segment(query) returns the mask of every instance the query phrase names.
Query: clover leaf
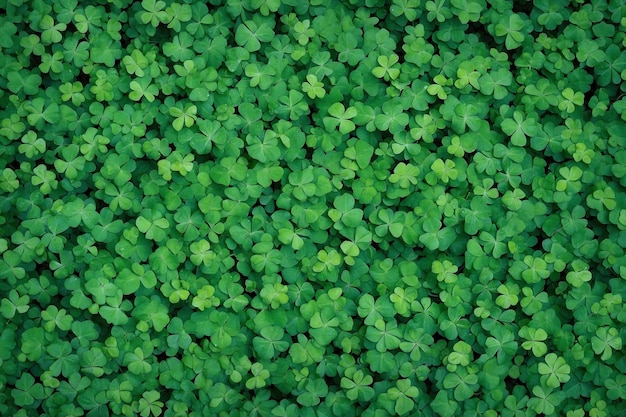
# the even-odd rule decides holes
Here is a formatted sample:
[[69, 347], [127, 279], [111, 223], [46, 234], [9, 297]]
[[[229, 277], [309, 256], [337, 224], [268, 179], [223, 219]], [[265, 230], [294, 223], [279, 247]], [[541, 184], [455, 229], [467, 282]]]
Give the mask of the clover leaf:
[[623, 345], [626, 207], [626, 128], [624, 11], [621, 2], [465, 0], [327, 0], [129, 1], [89, 2], [4, 1], [0, 21], [0, 311], [1, 415], [98, 415], [183, 416], [205, 409], [216, 415], [469, 416], [563, 415], [569, 417], [620, 415], [619, 403], [626, 398]]
[[400, 75], [400, 69], [392, 67], [399, 62], [399, 57], [395, 54], [391, 54], [390, 56], [380, 55], [377, 59], [379, 66], [372, 68], [372, 74], [378, 78], [383, 78], [387, 81], [394, 80]]
[[497, 37], [505, 37], [505, 45], [507, 49], [514, 49], [520, 46], [526, 38], [524, 31], [526, 24], [523, 18], [518, 13], [510, 13], [504, 22], [496, 24], [494, 30]]
[[412, 411], [415, 406], [415, 399], [419, 396], [419, 391], [417, 387], [412, 386], [410, 380], [406, 379], [401, 379], [396, 382], [396, 386], [391, 388], [387, 391], [390, 398], [395, 401], [394, 411], [399, 415], [404, 415]]
[[142, 215], [137, 218], [136, 225], [140, 232], [144, 233], [148, 239], [159, 241], [167, 237], [165, 230], [169, 227], [170, 224], [168, 220], [162, 216], [161, 212], [151, 209], [147, 209], [144, 213], [146, 217]]
[[537, 329], [530, 327], [525, 326], [520, 329], [519, 333], [521, 337], [528, 340], [522, 343], [522, 347], [527, 350], [531, 350], [535, 356], [539, 357], [545, 355], [547, 351], [547, 345], [544, 343], [547, 339], [547, 333], [542, 329]]
[[260, 24], [253, 20], [249, 20], [240, 24], [237, 28], [235, 34], [235, 39], [238, 45], [245, 48], [247, 51], [251, 52], [258, 51], [261, 47], [261, 42], [268, 42], [274, 37], [274, 32], [271, 27], [267, 22], [263, 21]]
[[314, 74], [310, 74], [306, 76], [306, 81], [302, 83], [302, 91], [306, 93], [312, 99], [319, 98], [323, 98], [326, 93], [323, 82], [319, 81]]
[[502, 129], [507, 135], [511, 136], [511, 144], [518, 146], [525, 146], [528, 137], [531, 137], [537, 134], [539, 130], [539, 126], [533, 118], [526, 118], [522, 112], [516, 111], [513, 115], [513, 119], [505, 119], [502, 123]]
[[608, 360], [612, 355], [613, 349], [619, 350], [622, 346], [622, 340], [618, 333], [617, 328], [601, 327], [596, 330], [595, 335], [591, 339], [592, 348], [596, 354], [601, 355], [601, 360]]
[[3, 298], [0, 304], [0, 313], [7, 319], [11, 319], [17, 314], [21, 314], [27, 312], [30, 308], [29, 304], [30, 298], [28, 295], [24, 295], [20, 296], [18, 292], [14, 290], [11, 290], [8, 295], [8, 298]]
[[346, 394], [347, 398], [352, 400], [367, 401], [371, 399], [375, 394], [374, 389], [370, 386], [373, 382], [371, 375], [364, 374], [363, 371], [350, 368], [346, 372], [346, 376], [341, 378], [341, 387], [346, 390]]
[[539, 364], [538, 369], [540, 374], [544, 375], [546, 385], [547, 387], [558, 388], [561, 383], [567, 382], [570, 378], [570, 367], [565, 362], [564, 358], [560, 357], [553, 353], [549, 353], [544, 358], [544, 362]]

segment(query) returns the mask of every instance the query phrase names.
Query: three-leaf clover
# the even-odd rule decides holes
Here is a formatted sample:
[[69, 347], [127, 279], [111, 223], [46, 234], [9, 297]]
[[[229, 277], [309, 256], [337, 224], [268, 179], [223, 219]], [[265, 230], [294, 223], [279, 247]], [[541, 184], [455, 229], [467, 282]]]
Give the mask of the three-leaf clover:
[[373, 379], [371, 375], [365, 373], [361, 370], [353, 367], [346, 370], [345, 376], [341, 378], [340, 387], [346, 390], [346, 397], [354, 401], [368, 401], [374, 397], [375, 393], [374, 389], [371, 386], [373, 382]]
[[311, 99], [319, 98], [323, 98], [326, 93], [323, 82], [319, 81], [314, 74], [308, 74], [306, 77], [306, 81], [302, 83], [302, 91], [306, 93]]
[[339, 132], [343, 134], [346, 134], [355, 130], [355, 124], [349, 119], [353, 119], [357, 114], [356, 108], [351, 106], [346, 108], [342, 103], [338, 102], [332, 104], [328, 109], [329, 116], [323, 117], [323, 122], [326, 129], [331, 130], [338, 128]]
[[28, 407], [35, 403], [35, 401], [42, 400], [45, 396], [45, 391], [43, 385], [35, 380], [35, 378], [29, 373], [25, 371], [15, 383], [15, 387], [11, 391], [11, 395], [17, 406], [24, 407]]
[[419, 394], [419, 389], [411, 384], [411, 380], [407, 379], [399, 379], [394, 387], [391, 388], [387, 391], [390, 398], [395, 401], [394, 409], [395, 413], [400, 416], [405, 415], [413, 410], [415, 406], [415, 400]]
[[508, 50], [518, 48], [523, 43], [527, 36], [525, 32], [526, 23], [519, 13], [510, 13], [507, 17], [500, 20], [501, 22], [496, 24], [494, 30], [496, 36], [505, 37], [505, 46]]
[[155, 96], [159, 95], [159, 90], [157, 86], [151, 83], [151, 78], [139, 78], [139, 79], [131, 81], [129, 85], [131, 90], [133, 90], [129, 92], [129, 98], [134, 101], [141, 101], [141, 99], [145, 97], [148, 102], [152, 102], [155, 100]]
[[594, 336], [591, 338], [591, 342], [593, 350], [597, 355], [601, 355], [601, 360], [607, 360], [611, 358], [613, 354], [613, 350], [618, 350], [622, 349], [622, 340], [617, 329], [604, 326], [597, 329]]
[[511, 137], [511, 144], [518, 146], [525, 146], [528, 138], [537, 135], [540, 129], [540, 125], [538, 124], [534, 115], [525, 116], [521, 111], [516, 110], [513, 114], [513, 118], [508, 118], [503, 120], [501, 125], [502, 131]]
[[402, 335], [395, 320], [393, 320], [386, 322], [380, 319], [375, 322], [373, 326], [367, 326], [365, 337], [371, 342], [375, 343], [376, 350], [379, 352], [384, 352], [398, 348], [401, 342]]
[[166, 238], [167, 236], [167, 231], [170, 225], [169, 221], [166, 219], [160, 211], [152, 209], [145, 209], [142, 215], [138, 216], [136, 220], [136, 225], [140, 232], [144, 233], [148, 239], [154, 240], [158, 242]]
[[544, 356], [547, 352], [547, 346], [545, 342], [548, 337], [546, 331], [540, 328], [538, 329], [531, 327], [524, 326], [520, 330], [518, 335], [527, 341], [522, 343], [522, 348], [527, 350], [531, 350], [536, 357]]
[[176, 117], [172, 123], [173, 128], [177, 131], [182, 130], [184, 126], [188, 128], [193, 126], [196, 120], [197, 109], [196, 105], [190, 103], [186, 103], [184, 107], [178, 103], [174, 106], [170, 107], [169, 112], [171, 116]]
[[30, 73], [23, 71], [11, 71], [6, 75], [7, 79], [7, 86], [10, 91], [16, 94], [22, 93], [28, 95], [34, 95], [39, 92], [39, 88], [42, 82], [42, 79], [40, 75], [36, 73]]
[[267, 360], [273, 358], [278, 353], [288, 350], [290, 345], [284, 338], [284, 330], [277, 326], [269, 326], [261, 329], [260, 336], [255, 337], [253, 340], [253, 346], [258, 358]]
[[559, 102], [558, 107], [559, 109], [568, 113], [573, 113], [577, 106], [582, 106], [584, 102], [584, 94], [579, 91], [575, 92], [572, 88], [568, 87], [563, 90], [561, 94], [564, 99]]
[[64, 23], [55, 23], [53, 17], [49, 15], [44, 15], [39, 22], [39, 26], [42, 30], [41, 39], [44, 44], [59, 43], [63, 37], [62, 33], [68, 26]]
[[30, 298], [27, 294], [21, 295], [14, 289], [11, 289], [8, 294], [8, 298], [3, 298], [0, 303], [0, 314], [6, 319], [12, 319], [17, 314], [22, 314], [26, 312], [31, 308], [29, 304]]
[[386, 81], [395, 80], [400, 74], [400, 69], [394, 66], [399, 62], [399, 58], [397, 54], [392, 54], [388, 56], [382, 55], [377, 58], [378, 66], [372, 69], [372, 74], [378, 78], [382, 78]]
[[258, 51], [261, 47], [261, 42], [270, 42], [274, 36], [274, 32], [267, 22], [262, 21], [261, 24], [254, 20], [247, 20], [238, 25], [235, 31], [235, 40], [238, 45], [250, 52]]

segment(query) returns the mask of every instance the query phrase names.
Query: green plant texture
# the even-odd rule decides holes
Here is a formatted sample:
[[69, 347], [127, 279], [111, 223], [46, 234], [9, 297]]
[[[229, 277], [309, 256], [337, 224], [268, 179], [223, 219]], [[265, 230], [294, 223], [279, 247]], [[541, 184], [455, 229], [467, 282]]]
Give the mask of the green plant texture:
[[623, 0], [57, 0], [1, 0], [0, 13], [0, 415], [20, 417], [380, 417], [403, 416], [446, 417], [622, 416], [626, 395], [626, 9]]

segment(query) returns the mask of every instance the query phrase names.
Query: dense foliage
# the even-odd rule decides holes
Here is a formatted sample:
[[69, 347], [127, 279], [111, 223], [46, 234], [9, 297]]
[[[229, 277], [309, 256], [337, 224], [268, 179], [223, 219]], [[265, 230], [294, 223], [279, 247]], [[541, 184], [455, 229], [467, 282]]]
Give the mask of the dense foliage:
[[626, 188], [626, 7], [622, 0], [309, 0], [89, 0], [1, 0], [0, 17], [0, 416], [366, 416], [606, 417], [621, 415], [626, 397]]

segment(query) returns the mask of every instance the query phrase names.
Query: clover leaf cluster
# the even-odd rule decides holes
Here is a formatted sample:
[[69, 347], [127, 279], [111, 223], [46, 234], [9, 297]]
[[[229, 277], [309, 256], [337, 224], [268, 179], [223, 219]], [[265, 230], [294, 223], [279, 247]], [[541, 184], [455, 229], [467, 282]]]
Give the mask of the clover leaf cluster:
[[618, 416], [626, 399], [626, 53], [626, 7], [622, 0], [207, 0], [3, 0], [0, 11], [0, 414], [16, 416], [236, 416], [449, 417]]

